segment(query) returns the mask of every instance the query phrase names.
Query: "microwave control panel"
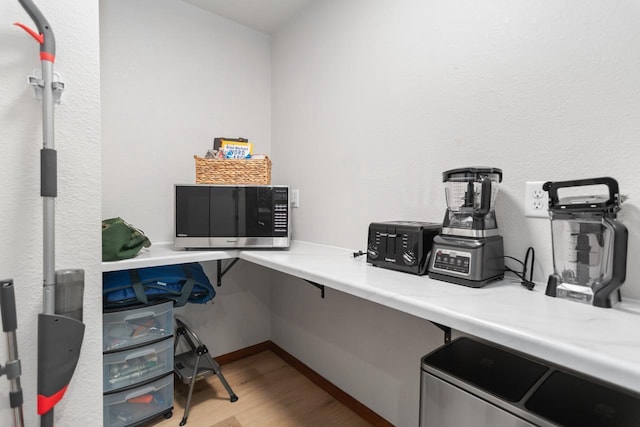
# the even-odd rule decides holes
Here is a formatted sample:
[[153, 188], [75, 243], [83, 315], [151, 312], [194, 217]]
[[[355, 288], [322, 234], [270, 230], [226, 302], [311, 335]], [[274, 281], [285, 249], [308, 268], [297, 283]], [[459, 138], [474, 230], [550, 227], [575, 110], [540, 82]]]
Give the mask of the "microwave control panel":
[[288, 187], [273, 187], [273, 226], [274, 236], [288, 236], [289, 202], [289, 191]]

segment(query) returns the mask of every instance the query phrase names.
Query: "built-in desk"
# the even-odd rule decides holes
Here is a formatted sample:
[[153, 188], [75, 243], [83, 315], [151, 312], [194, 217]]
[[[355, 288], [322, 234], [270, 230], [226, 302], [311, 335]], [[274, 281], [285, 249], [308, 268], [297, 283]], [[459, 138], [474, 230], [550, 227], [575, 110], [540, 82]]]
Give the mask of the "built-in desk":
[[235, 257], [332, 288], [457, 330], [549, 361], [633, 390], [640, 393], [640, 304], [626, 301], [610, 310], [544, 296], [544, 285], [538, 284], [533, 291], [528, 291], [516, 281], [507, 279], [476, 289], [374, 267], [367, 264], [364, 256], [354, 258], [351, 250], [295, 241], [289, 250], [176, 251], [174, 255], [169, 245], [155, 245], [158, 257], [151, 250], [127, 262], [103, 263], [103, 271], [187, 262], [215, 260]]
[[239, 250], [175, 250], [172, 243], [160, 243], [151, 245], [149, 248], [143, 248], [136, 257], [124, 260], [108, 262], [102, 262], [102, 272], [116, 271], [165, 265], [169, 265], [225, 259], [236, 258], [239, 254]]

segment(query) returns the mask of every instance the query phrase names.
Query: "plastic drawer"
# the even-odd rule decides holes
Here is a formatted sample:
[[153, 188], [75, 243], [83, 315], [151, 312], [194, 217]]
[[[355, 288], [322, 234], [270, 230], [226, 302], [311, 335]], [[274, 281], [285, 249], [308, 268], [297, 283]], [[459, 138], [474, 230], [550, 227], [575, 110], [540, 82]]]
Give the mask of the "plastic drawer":
[[129, 390], [104, 396], [104, 411], [103, 422], [105, 427], [122, 427], [134, 424], [157, 415], [170, 411], [173, 405], [173, 373], [165, 377], [151, 383]]
[[172, 314], [173, 302], [166, 302], [161, 304], [126, 310], [104, 313], [103, 318], [103, 351], [108, 351], [121, 350], [130, 347], [139, 345], [147, 342], [156, 341], [165, 337], [173, 336], [173, 323]]
[[162, 375], [173, 371], [173, 340], [168, 338], [163, 341], [145, 346], [113, 353], [103, 355], [103, 391], [108, 392], [144, 382]]

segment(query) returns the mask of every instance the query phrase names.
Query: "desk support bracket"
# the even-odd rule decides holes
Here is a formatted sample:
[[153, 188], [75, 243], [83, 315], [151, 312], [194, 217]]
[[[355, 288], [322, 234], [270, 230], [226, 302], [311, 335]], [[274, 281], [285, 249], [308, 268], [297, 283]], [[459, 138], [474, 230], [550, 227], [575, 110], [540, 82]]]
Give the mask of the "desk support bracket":
[[220, 287], [222, 283], [222, 278], [228, 271], [239, 259], [240, 258], [234, 258], [223, 270], [222, 267], [222, 260], [217, 260], [217, 286]]
[[440, 329], [444, 332], [444, 343], [446, 344], [450, 342], [451, 340], [451, 328], [447, 326], [431, 321], [430, 321], [432, 324]]
[[321, 298], [325, 299], [325, 286], [309, 280], [305, 279], [302, 280], [304, 280], [313, 286], [317, 288], [321, 291]]

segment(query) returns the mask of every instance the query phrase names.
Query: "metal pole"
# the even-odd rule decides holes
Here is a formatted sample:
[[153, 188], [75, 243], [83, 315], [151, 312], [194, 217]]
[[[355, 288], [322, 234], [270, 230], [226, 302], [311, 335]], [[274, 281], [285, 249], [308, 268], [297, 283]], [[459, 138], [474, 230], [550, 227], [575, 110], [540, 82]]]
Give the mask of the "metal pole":
[[[11, 331], [6, 333], [8, 353], [8, 361], [14, 361], [18, 360], [18, 354], [17, 339], [15, 331]], [[13, 418], [14, 426], [24, 426], [23, 409], [21, 403], [20, 406], [13, 407]], [[17, 393], [22, 394], [20, 379], [19, 377], [10, 380], [10, 393], [14, 395]]]
[[[41, 192], [43, 200], [43, 314], [55, 314], [55, 201], [56, 191], [51, 192], [46, 189], [51, 184], [43, 182]], [[43, 118], [43, 157], [42, 164], [43, 168], [53, 168], [57, 175], [55, 160], [54, 141], [54, 106], [53, 83], [53, 61], [42, 60], [42, 69], [44, 84], [42, 96]], [[42, 179], [57, 180], [56, 176], [50, 172], [48, 174], [42, 171]], [[44, 160], [53, 155], [53, 165], [51, 160]]]
[[57, 161], [54, 146], [54, 75], [53, 70], [55, 58], [55, 38], [52, 28], [44, 16], [32, 0], [18, 0], [21, 5], [37, 26], [37, 32], [22, 24], [16, 23], [34, 38], [40, 45], [40, 56], [42, 68], [42, 79], [37, 90], [42, 92], [42, 120], [43, 148], [41, 152], [41, 195], [43, 199], [43, 314], [55, 314], [55, 198], [57, 194]]
[[17, 427], [24, 426], [23, 408], [22, 407], [23, 399], [20, 378], [21, 371], [20, 362], [18, 355], [18, 348], [16, 332], [17, 326], [17, 321], [14, 290], [12, 280], [2, 280], [0, 283], [0, 311], [2, 319], [3, 330], [6, 334], [8, 353], [8, 360], [1, 372], [6, 374], [10, 384], [10, 404], [13, 414], [13, 425]]

